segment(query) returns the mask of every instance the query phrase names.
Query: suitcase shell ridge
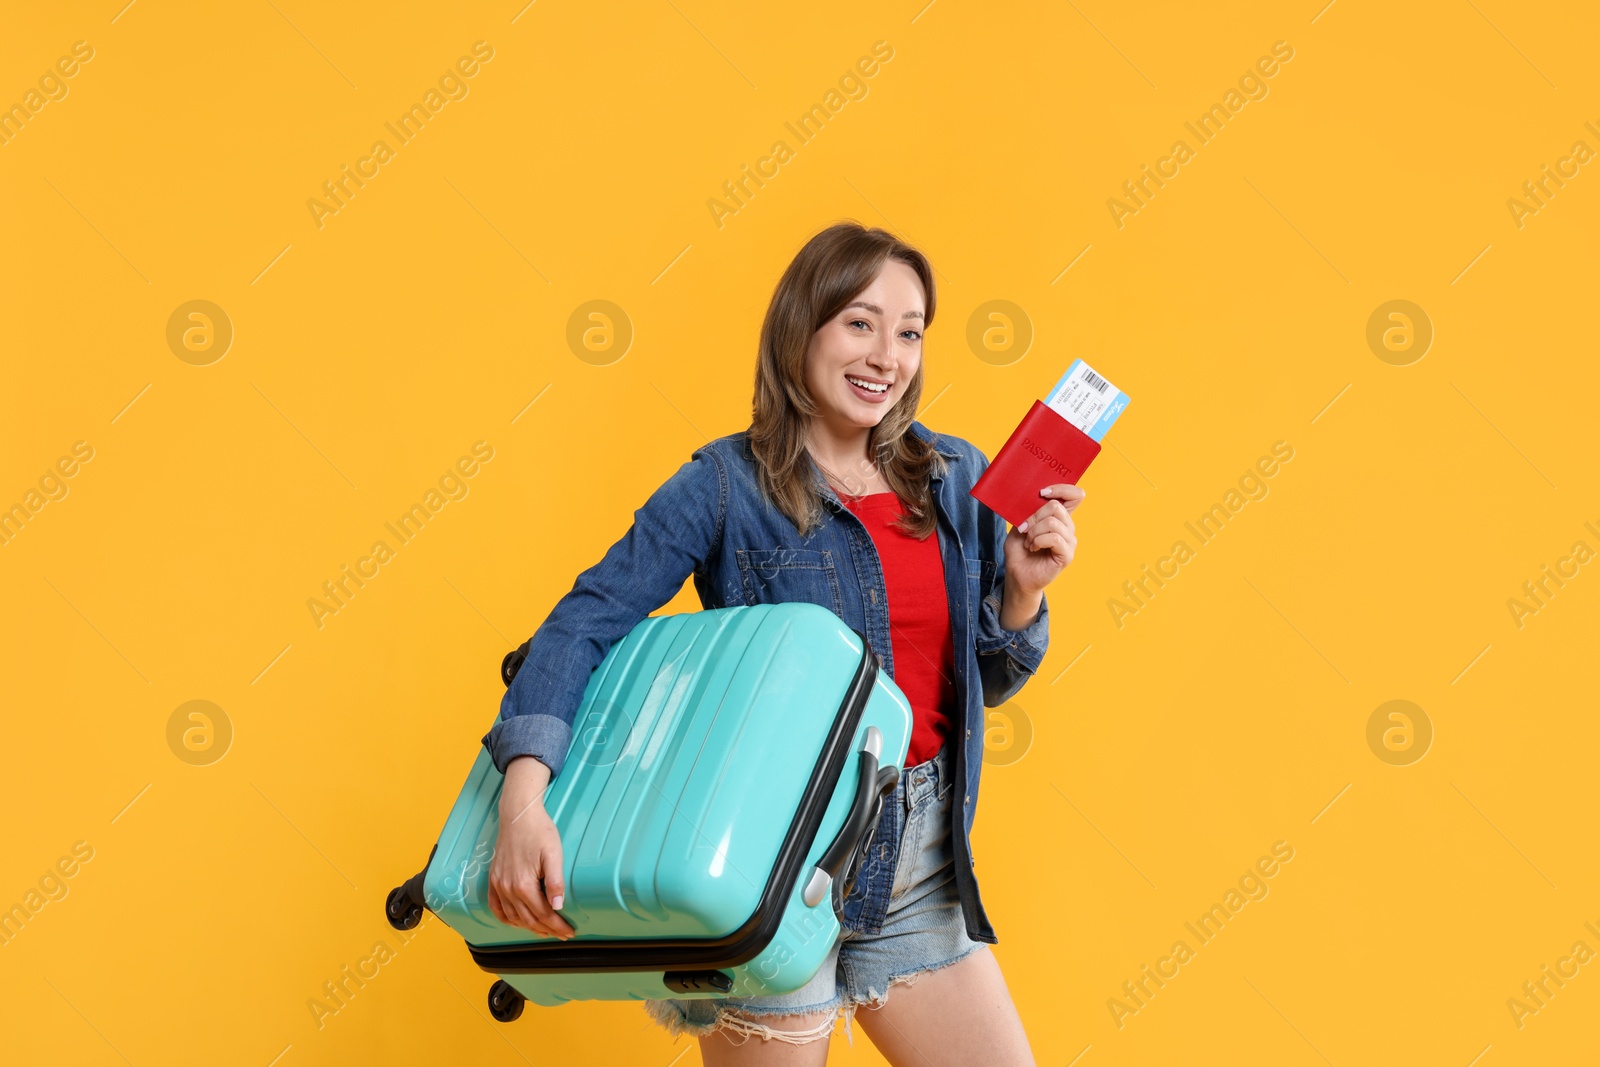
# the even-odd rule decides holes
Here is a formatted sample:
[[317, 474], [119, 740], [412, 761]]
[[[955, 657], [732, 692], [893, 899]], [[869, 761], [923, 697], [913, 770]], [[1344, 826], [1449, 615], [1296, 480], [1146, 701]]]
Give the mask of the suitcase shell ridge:
[[[577, 711], [568, 762], [546, 794], [546, 806], [562, 835], [566, 898], [562, 912], [579, 935], [565, 944], [498, 922], [487, 907], [487, 870], [498, 833], [499, 773], [481, 748], [442, 833], [422, 886], [427, 906], [464, 937], [485, 970], [489, 953], [513, 954], [538, 945], [586, 946], [585, 959], [626, 961], [627, 953], [606, 955], [606, 942], [673, 945], [723, 939], [752, 924], [780, 854], [805, 856], [776, 900], [785, 906], [769, 941], [747, 962], [723, 969], [733, 984], [725, 992], [685, 991], [664, 985], [665, 965], [629, 970], [626, 962], [542, 973], [505, 972], [504, 980], [535, 1003], [554, 1004], [580, 999], [630, 999], [769, 994], [797, 989], [813, 975], [840, 930], [829, 894], [810, 907], [801, 898], [807, 875], [843, 827], [855, 800], [860, 750], [870, 727], [882, 734], [882, 765], [903, 765], [912, 728], [909, 703], [887, 675], [876, 671], [864, 693], [856, 690], [872, 656], [861, 636], [820, 605], [793, 603], [734, 607], [646, 619], [610, 649], [594, 672]], [[822, 783], [812, 784], [831, 738], [845, 753], [811, 841], [786, 843], [808, 791], [818, 805]], [[847, 738], [836, 733], [851, 695], [859, 706], [859, 720]]]

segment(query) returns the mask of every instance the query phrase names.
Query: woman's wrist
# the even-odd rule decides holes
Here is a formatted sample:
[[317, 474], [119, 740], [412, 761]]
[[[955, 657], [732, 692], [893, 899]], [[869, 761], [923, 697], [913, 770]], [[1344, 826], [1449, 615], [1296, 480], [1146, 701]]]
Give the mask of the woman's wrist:
[[549, 767], [532, 755], [513, 758], [507, 765], [501, 797], [502, 811], [508, 806], [513, 807], [519, 812], [527, 808], [531, 803], [541, 805], [551, 777]]
[[1025, 628], [1037, 620], [1042, 607], [1043, 590], [1026, 592], [1015, 585], [1007, 573], [1002, 594], [1002, 604], [999, 616], [1002, 629], [1014, 632]]

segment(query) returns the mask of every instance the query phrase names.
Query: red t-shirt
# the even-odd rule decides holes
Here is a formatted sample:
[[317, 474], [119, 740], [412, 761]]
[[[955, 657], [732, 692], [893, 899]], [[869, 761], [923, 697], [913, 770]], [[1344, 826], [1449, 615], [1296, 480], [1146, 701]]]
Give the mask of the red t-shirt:
[[902, 503], [893, 491], [857, 497], [841, 497], [841, 501], [864, 523], [877, 548], [887, 586], [895, 681], [911, 703], [914, 723], [905, 767], [913, 766], [937, 755], [951, 729], [956, 705], [954, 653], [949, 604], [937, 532], [920, 541], [891, 525], [902, 515]]

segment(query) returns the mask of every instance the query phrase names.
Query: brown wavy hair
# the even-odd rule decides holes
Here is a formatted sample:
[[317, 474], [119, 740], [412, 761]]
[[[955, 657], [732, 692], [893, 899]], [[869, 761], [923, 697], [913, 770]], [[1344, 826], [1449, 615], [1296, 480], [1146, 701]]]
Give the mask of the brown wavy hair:
[[[936, 293], [932, 267], [923, 253], [884, 230], [844, 220], [814, 235], [792, 260], [776, 286], [761, 329], [749, 442], [757, 460], [758, 480], [768, 499], [790, 518], [804, 538], [823, 520], [824, 497], [814, 482], [820, 473], [806, 447], [806, 428], [819, 409], [805, 384], [805, 363], [810, 342], [817, 331], [871, 284], [891, 257], [909, 266], [920, 277], [926, 296], [922, 328], [925, 332], [935, 319]], [[910, 433], [924, 384], [921, 362], [901, 398], [869, 432], [868, 450], [905, 509], [896, 526], [921, 541], [937, 526], [929, 475], [944, 472], [944, 460], [928, 441]]]

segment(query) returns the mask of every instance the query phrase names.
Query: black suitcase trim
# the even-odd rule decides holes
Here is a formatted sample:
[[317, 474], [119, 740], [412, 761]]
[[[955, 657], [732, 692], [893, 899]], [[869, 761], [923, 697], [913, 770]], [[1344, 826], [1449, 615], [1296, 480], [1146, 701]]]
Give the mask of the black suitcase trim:
[[474, 961], [485, 971], [498, 974], [714, 970], [736, 967], [758, 956], [776, 935], [792, 893], [838, 783], [878, 673], [877, 658], [863, 634], [851, 626], [863, 645], [863, 655], [841, 704], [788, 833], [753, 915], [734, 931], [718, 938], [674, 938], [618, 939], [585, 943], [554, 941], [501, 945], [466, 945]]

